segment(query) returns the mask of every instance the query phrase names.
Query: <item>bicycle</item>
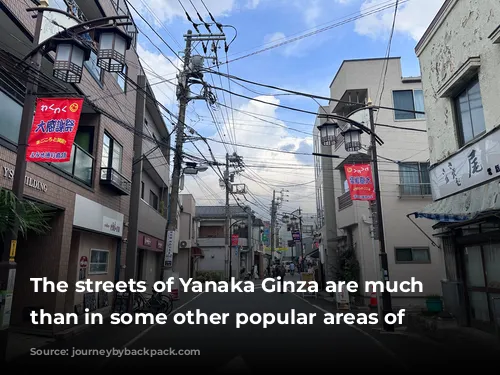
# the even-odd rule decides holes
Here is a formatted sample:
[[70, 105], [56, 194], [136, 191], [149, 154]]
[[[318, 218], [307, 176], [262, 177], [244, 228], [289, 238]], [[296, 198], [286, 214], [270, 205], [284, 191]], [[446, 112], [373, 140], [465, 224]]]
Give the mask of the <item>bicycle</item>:
[[146, 298], [144, 294], [138, 292], [134, 294], [134, 301], [133, 308], [134, 312], [141, 311], [141, 312], [146, 311], [156, 313], [164, 313], [169, 314], [171, 311], [171, 304], [164, 299], [160, 293], [146, 294], [150, 298]]

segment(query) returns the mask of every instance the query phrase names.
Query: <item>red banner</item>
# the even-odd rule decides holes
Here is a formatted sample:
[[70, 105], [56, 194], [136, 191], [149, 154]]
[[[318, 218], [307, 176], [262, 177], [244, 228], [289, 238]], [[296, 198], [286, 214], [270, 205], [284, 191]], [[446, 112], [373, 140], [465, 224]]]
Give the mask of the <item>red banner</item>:
[[83, 103], [83, 99], [79, 98], [38, 98], [33, 123], [28, 142], [26, 157], [26, 161], [31, 162], [66, 162], [70, 160], [72, 148], [77, 129]]
[[350, 192], [351, 200], [372, 201], [376, 199], [372, 175], [371, 166], [370, 164], [359, 164], [357, 165], [346, 165], [344, 166], [346, 177], [346, 179], [348, 182]]
[[234, 246], [238, 246], [239, 238], [240, 237], [236, 234], [233, 234], [231, 237], [231, 245]]

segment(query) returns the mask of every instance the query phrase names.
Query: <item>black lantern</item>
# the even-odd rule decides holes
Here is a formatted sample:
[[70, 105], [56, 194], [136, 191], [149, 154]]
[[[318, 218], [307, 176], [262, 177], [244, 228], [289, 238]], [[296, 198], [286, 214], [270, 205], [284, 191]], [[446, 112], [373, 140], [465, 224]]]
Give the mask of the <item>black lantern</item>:
[[285, 214], [286, 215], [283, 215], [282, 219], [283, 223], [288, 224], [290, 219], [290, 217], [289, 216]]
[[53, 76], [65, 82], [72, 83], [79, 83], [81, 80], [84, 62], [90, 58], [91, 49], [78, 41], [74, 39], [69, 39], [67, 40], [61, 40], [56, 42], [56, 54], [53, 69]]
[[361, 142], [360, 138], [362, 131], [358, 128], [351, 125], [349, 128], [342, 132], [342, 134], [344, 137], [345, 149], [349, 152], [358, 152], [361, 148]]
[[323, 124], [317, 127], [320, 132], [321, 141], [322, 145], [327, 146], [331, 146], [335, 144], [338, 128], [339, 130], [339, 125], [335, 122], [333, 122], [329, 120]]
[[97, 29], [95, 35], [96, 38], [99, 42], [98, 58], [97, 65], [108, 72], [114, 72], [118, 73], [122, 72], [126, 64], [125, 55], [126, 51], [131, 47], [132, 37], [117, 27], [107, 27], [105, 28]]

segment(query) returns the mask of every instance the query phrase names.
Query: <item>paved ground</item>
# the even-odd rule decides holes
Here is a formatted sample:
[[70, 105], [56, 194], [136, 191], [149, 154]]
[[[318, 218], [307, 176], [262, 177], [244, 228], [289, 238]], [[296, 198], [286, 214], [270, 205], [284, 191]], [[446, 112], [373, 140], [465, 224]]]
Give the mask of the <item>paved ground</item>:
[[[162, 367], [166, 370], [180, 368], [198, 368], [207, 371], [219, 370], [231, 373], [267, 373], [267, 370], [290, 371], [295, 372], [316, 369], [367, 370], [391, 372], [419, 372], [433, 370], [450, 370], [455, 362], [457, 368], [475, 362], [486, 366], [498, 357], [490, 357], [486, 351], [477, 354], [473, 347], [462, 347], [462, 352], [422, 338], [399, 334], [384, 334], [372, 327], [341, 324], [325, 325], [323, 319], [325, 312], [333, 312], [333, 305], [320, 299], [303, 299], [298, 295], [290, 293], [281, 294], [267, 293], [258, 288], [255, 293], [205, 293], [186, 296], [164, 325], [148, 326], [98, 326], [70, 340], [50, 344], [42, 350], [63, 349], [71, 350], [126, 348], [130, 351], [148, 349], [170, 351], [169, 355], [141, 356], [127, 355], [122, 357], [101, 355], [71, 357], [71, 354], [66, 356], [25, 356], [12, 363], [19, 370], [25, 367], [49, 365], [69, 365], [77, 369], [110, 370], [145, 369], [152, 367]], [[312, 325], [274, 325], [264, 329], [261, 324], [248, 324], [236, 329], [235, 314], [240, 313], [290, 313], [294, 309], [296, 313], [317, 314]], [[218, 313], [230, 313], [226, 325], [174, 324], [174, 315], [197, 310], [207, 314]], [[195, 351], [194, 355], [180, 355], [182, 351]]]

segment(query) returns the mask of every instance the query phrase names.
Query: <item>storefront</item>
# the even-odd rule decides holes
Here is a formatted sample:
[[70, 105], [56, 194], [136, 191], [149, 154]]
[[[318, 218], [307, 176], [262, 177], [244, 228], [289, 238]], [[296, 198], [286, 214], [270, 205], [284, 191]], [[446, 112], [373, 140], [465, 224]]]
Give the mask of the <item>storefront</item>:
[[138, 250], [137, 255], [137, 267], [136, 274], [138, 280], [146, 281], [149, 287], [151, 288], [155, 281], [159, 280], [164, 244], [163, 240], [152, 236], [142, 232], [138, 232], [138, 241], [137, 246]]
[[[118, 281], [120, 276], [120, 267], [122, 255], [122, 241], [124, 221], [124, 215], [100, 204], [77, 194], [75, 198], [75, 204], [69, 263], [68, 280], [69, 285], [74, 285], [75, 281], [88, 279], [95, 281]], [[97, 293], [74, 293], [73, 304], [74, 312], [81, 314], [87, 309], [104, 314], [108, 313], [112, 304], [112, 293], [101, 292]], [[68, 305], [72, 298], [67, 298]]]
[[500, 326], [500, 186], [499, 182], [500, 172], [500, 131], [494, 131], [435, 166], [430, 171], [431, 183], [434, 202], [426, 207], [420, 212], [413, 213], [416, 218], [423, 218], [438, 221], [433, 227], [437, 232], [435, 236], [441, 238], [441, 246], [445, 262], [447, 279], [443, 281], [443, 297], [446, 309], [454, 314], [462, 324], [473, 326], [488, 331], [493, 331]]

